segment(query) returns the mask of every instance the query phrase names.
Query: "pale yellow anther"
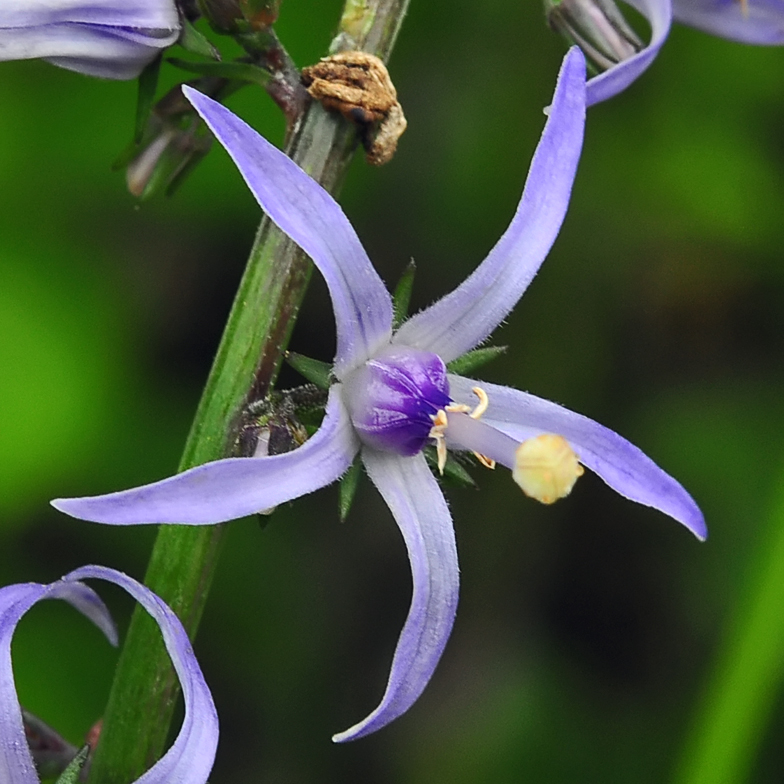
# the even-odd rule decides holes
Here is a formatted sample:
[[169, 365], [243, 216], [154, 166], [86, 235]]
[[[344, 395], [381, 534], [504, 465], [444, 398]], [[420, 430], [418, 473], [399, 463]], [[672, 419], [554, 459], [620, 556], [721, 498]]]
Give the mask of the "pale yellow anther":
[[570, 493], [578, 477], [585, 473], [576, 455], [565, 438], [554, 434], [543, 434], [522, 442], [517, 449], [513, 478], [526, 495], [546, 504], [550, 504]]
[[448, 453], [447, 450], [446, 442], [442, 435], [441, 437], [436, 439], [437, 465], [440, 475], [443, 475]]
[[479, 398], [479, 403], [470, 414], [471, 418], [478, 420], [487, 410], [489, 403], [489, 399], [487, 393], [479, 387], [473, 387], [472, 392]]
[[448, 423], [447, 412], [441, 408], [436, 414], [431, 416], [433, 424], [429, 433], [429, 437], [435, 439], [436, 443], [437, 459], [437, 466], [440, 474], [443, 475], [444, 469], [447, 459], [447, 448], [444, 433]]
[[[436, 441], [438, 471], [443, 475], [447, 457], [447, 449], [445, 439], [445, 431], [448, 425], [447, 413], [466, 413], [475, 420], [479, 420], [486, 411], [489, 404], [489, 398], [485, 391], [479, 387], [473, 387], [472, 392], [479, 398], [479, 403], [472, 409], [467, 404], [453, 403], [449, 404], [443, 409], [438, 410], [436, 414], [431, 416], [433, 425], [428, 436]], [[472, 452], [482, 465], [490, 469], [495, 469], [496, 461], [477, 452]]]
[[749, 12], [749, 0], [739, 0], [744, 18], [748, 18]]
[[433, 423], [433, 427], [430, 434], [431, 437], [438, 437], [438, 435], [443, 435], [443, 431], [446, 427], [448, 423], [447, 415], [445, 410], [441, 409], [435, 414], [431, 416]]
[[473, 452], [474, 456], [476, 457], [480, 464], [489, 469], [495, 469], [496, 465], [496, 461], [488, 457], [477, 452]]

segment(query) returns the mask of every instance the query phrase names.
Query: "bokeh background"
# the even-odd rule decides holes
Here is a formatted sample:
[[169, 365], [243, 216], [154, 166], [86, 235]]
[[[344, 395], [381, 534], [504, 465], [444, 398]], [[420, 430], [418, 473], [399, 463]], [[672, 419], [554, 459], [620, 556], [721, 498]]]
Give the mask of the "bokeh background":
[[[625, 501], [587, 474], [568, 498], [547, 509], [522, 496], [505, 471], [476, 473], [481, 490], [448, 489], [461, 558], [462, 594], [455, 630], [431, 685], [409, 714], [375, 736], [338, 748], [329, 739], [376, 705], [409, 601], [410, 577], [402, 541], [385, 506], [367, 481], [346, 524], [338, 523], [335, 486], [278, 510], [263, 530], [255, 519], [232, 524], [196, 647], [221, 716], [222, 735], [213, 782], [660, 782], [669, 780], [703, 704], [705, 689], [772, 532], [784, 519], [775, 513], [784, 489], [784, 50], [744, 47], [676, 26], [654, 66], [626, 94], [590, 110], [585, 147], [567, 219], [547, 262], [495, 341], [511, 348], [482, 374], [562, 403], [620, 431], [688, 487], [706, 514], [711, 536], [704, 545], [664, 515]], [[136, 86], [88, 79], [39, 62], [0, 63], [0, 582], [49, 581], [84, 563], [108, 564], [141, 578], [154, 535], [152, 528], [115, 529], [68, 519], [47, 506], [51, 497], [106, 492], [161, 478], [174, 470], [259, 218], [258, 208], [223, 150], [215, 148], [174, 197], [136, 204], [110, 164], [131, 138]], [[413, 0], [390, 66], [410, 125], [390, 166], [373, 170], [358, 155], [340, 198], [383, 277], [392, 286], [411, 257], [418, 263], [413, 305], [420, 308], [450, 290], [478, 264], [512, 218], [566, 44], [546, 28], [538, 2]], [[15, 671], [23, 704], [78, 743], [102, 711], [117, 654], [70, 608], [52, 602], [25, 617], [14, 642]], [[325, 52], [339, 16], [339, 0], [285, 0], [277, 30], [299, 66], [312, 63]], [[750, 781], [778, 782], [784, 765], [784, 703], [772, 678], [760, 724], [749, 737]], [[293, 339], [293, 349], [328, 361], [333, 350], [333, 322], [324, 286], [314, 280]], [[284, 122], [265, 93], [248, 87], [228, 104], [278, 144]], [[124, 630], [132, 607], [120, 591], [101, 586]]]

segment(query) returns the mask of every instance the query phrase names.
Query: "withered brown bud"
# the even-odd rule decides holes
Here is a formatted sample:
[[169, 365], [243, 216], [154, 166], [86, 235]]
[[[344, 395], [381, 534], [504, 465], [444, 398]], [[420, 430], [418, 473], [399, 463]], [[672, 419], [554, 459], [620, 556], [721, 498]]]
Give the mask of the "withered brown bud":
[[325, 109], [338, 112], [358, 127], [368, 162], [374, 165], [381, 165], [389, 161], [394, 155], [399, 137], [405, 130], [407, 123], [394, 86], [385, 65], [378, 57], [361, 51], [339, 53], [322, 59], [318, 64], [302, 69], [302, 81], [312, 98], [321, 102]]

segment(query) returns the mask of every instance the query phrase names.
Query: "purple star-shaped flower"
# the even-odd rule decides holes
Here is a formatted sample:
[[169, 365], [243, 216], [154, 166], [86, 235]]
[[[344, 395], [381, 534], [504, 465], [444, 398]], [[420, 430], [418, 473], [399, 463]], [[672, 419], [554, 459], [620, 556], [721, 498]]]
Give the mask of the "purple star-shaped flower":
[[717, 36], [743, 43], [758, 45], [784, 45], [784, 0], [626, 0], [629, 4], [646, 18], [651, 28], [650, 42], [644, 48], [588, 81], [587, 92], [587, 102], [589, 106], [612, 97], [625, 89], [650, 66], [668, 36], [672, 20], [691, 26]]
[[117, 646], [117, 632], [107, 608], [95, 592], [80, 581], [86, 579], [101, 579], [119, 585], [142, 605], [160, 627], [163, 639], [181, 683], [184, 699], [185, 713], [181, 730], [171, 747], [162, 758], [133, 784], [171, 784], [175, 782], [202, 784], [206, 782], [214, 761], [218, 738], [218, 720], [213, 701], [184, 628], [172, 610], [156, 595], [135, 580], [116, 570], [98, 566], [86, 566], [74, 571], [53, 584], [23, 583], [0, 588], [0, 781], [4, 784], [38, 784], [39, 780], [25, 736], [22, 714], [15, 688], [11, 657], [11, 641], [18, 622], [35, 603], [44, 599], [61, 599], [67, 601], [94, 623], [113, 645]]
[[333, 739], [344, 742], [371, 733], [405, 712], [423, 691], [436, 666], [452, 628], [458, 596], [458, 566], [453, 527], [447, 505], [421, 451], [425, 443], [475, 452], [485, 464], [495, 461], [512, 469], [514, 477], [528, 494], [548, 502], [567, 493], [585, 464], [625, 497], [662, 510], [703, 538], [707, 534], [702, 514], [685, 490], [634, 446], [603, 426], [550, 402], [507, 387], [485, 384], [448, 373], [445, 365], [485, 340], [514, 307], [549, 251], [564, 217], [582, 145], [585, 111], [585, 60], [575, 47], [564, 60], [546, 127], [533, 159], [523, 195], [510, 226], [482, 264], [461, 286], [393, 331], [392, 301], [341, 209], [328, 194], [289, 159], [221, 105], [190, 89], [186, 94], [234, 160], [256, 198], [273, 221], [309, 254], [326, 280], [335, 310], [338, 339], [333, 378], [322, 427], [296, 451], [269, 457], [225, 459], [210, 463], [148, 486], [99, 497], [54, 501], [56, 508], [82, 519], [114, 524], [165, 523], [206, 524], [228, 520], [283, 503], [335, 481], [349, 468], [358, 450], [368, 474], [388, 504], [405, 539], [413, 575], [412, 605], [395, 652], [387, 689], [378, 707], [367, 718]]
[[47, 0], [1, 0], [0, 5], [0, 61], [42, 58], [61, 67], [89, 75], [114, 79], [134, 79], [160, 51], [176, 42], [180, 31], [180, 22], [174, 0]]

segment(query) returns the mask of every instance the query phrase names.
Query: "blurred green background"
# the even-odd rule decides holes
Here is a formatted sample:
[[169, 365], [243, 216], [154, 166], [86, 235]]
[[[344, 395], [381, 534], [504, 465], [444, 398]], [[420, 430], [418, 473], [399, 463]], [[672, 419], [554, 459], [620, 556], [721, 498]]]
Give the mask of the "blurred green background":
[[[432, 683], [412, 711], [378, 734], [340, 748], [329, 739], [377, 705], [408, 604], [411, 581], [402, 541], [379, 495], [365, 482], [348, 522], [339, 524], [335, 486], [278, 510], [264, 531], [253, 519], [232, 524], [196, 648], [216, 700], [223, 730], [212, 782], [663, 782], [670, 778], [758, 553], [767, 551], [784, 487], [784, 50], [743, 47], [676, 26], [655, 65], [626, 93], [589, 111], [585, 148], [567, 219], [550, 257], [495, 341], [511, 348], [481, 374], [563, 403], [621, 432], [682, 481], [705, 511], [711, 538], [701, 545], [671, 519], [621, 499], [593, 475], [585, 475], [569, 498], [548, 509], [522, 496], [504, 471], [477, 473], [481, 491], [449, 489], [462, 569], [461, 605], [452, 637]], [[84, 563], [108, 564], [141, 578], [154, 534], [151, 528], [116, 529], [70, 520], [47, 506], [52, 497], [106, 492], [161, 478], [174, 470], [257, 224], [258, 208], [223, 150], [215, 148], [174, 197], [136, 205], [110, 164], [131, 138], [136, 86], [88, 79], [39, 62], [0, 63], [0, 582], [49, 581]], [[451, 289], [480, 262], [512, 217], [566, 45], [545, 27], [538, 2], [413, 0], [390, 66], [410, 126], [391, 165], [375, 170], [356, 157], [340, 199], [383, 277], [393, 285], [411, 256], [419, 265], [413, 305], [421, 308]], [[23, 704], [78, 743], [103, 710], [116, 653], [67, 606], [38, 606], [21, 624], [14, 643], [15, 670]], [[277, 30], [299, 66], [324, 54], [340, 13], [338, 0], [285, 0]], [[750, 736], [753, 782], [779, 782], [784, 764], [784, 703], [774, 677], [765, 696], [771, 713]], [[322, 281], [314, 281], [294, 335], [293, 349], [328, 361], [334, 348], [332, 316]], [[230, 99], [229, 106], [280, 145], [284, 122], [266, 93], [250, 87]], [[111, 587], [100, 586], [125, 629], [131, 602]]]

